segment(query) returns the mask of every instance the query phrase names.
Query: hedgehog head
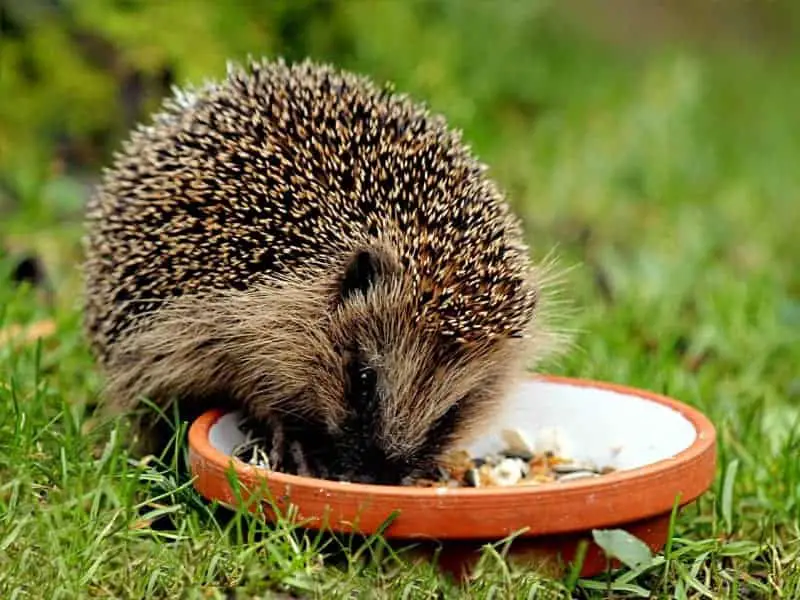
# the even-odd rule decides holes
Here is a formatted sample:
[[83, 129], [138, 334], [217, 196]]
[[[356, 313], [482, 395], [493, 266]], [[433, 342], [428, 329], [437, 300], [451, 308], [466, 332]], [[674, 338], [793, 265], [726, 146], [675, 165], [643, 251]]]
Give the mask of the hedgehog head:
[[358, 247], [337, 266], [328, 286], [327, 309], [322, 317], [312, 320], [318, 330], [293, 342], [306, 348], [303, 368], [297, 368], [297, 352], [293, 353], [290, 370], [276, 369], [262, 374], [266, 378], [296, 379], [299, 375], [308, 379], [282, 407], [269, 396], [254, 396], [249, 408], [256, 414], [263, 409], [266, 423], [279, 421], [281, 434], [272, 457], [282, 470], [326, 478], [366, 483], [396, 484], [433, 476], [443, 454], [457, 443], [465, 441], [492, 416], [514, 378], [526, 340], [525, 326], [530, 330], [537, 289], [520, 286], [515, 294], [503, 295], [498, 310], [518, 302], [523, 307], [518, 316], [519, 330], [509, 328], [504, 332], [475, 328], [468, 337], [454, 335], [436, 309], [437, 292], [419, 295], [414, 280], [391, 247], [378, 243]]

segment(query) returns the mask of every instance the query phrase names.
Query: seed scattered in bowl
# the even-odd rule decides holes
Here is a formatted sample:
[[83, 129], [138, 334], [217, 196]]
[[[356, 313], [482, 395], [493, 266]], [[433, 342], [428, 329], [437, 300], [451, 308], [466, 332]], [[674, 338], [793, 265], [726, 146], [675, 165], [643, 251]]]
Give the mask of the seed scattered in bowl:
[[[600, 468], [590, 463], [580, 462], [568, 457], [571, 447], [565, 435], [560, 430], [552, 429], [543, 430], [534, 444], [523, 431], [516, 429], [507, 429], [501, 435], [505, 447], [502, 451], [481, 457], [473, 457], [467, 450], [461, 449], [453, 451], [446, 455], [438, 469], [438, 479], [419, 479], [409, 484], [418, 487], [450, 487], [534, 486], [554, 482], [565, 482], [580, 479], [598, 477], [615, 471], [615, 467], [607, 466]], [[246, 438], [233, 449], [232, 455], [245, 463], [261, 468], [270, 469], [268, 437], [253, 434], [252, 423], [247, 419], [242, 419], [237, 425]]]
[[253, 433], [252, 422], [247, 418], [243, 418], [237, 424], [238, 429], [245, 434], [245, 440], [233, 448], [232, 455], [236, 458], [250, 465], [266, 469], [270, 469], [268, 439], [263, 436], [257, 436]]
[[586, 478], [594, 478], [613, 472], [615, 467], [607, 466], [599, 468], [594, 464], [576, 461], [567, 455], [571, 448], [565, 435], [560, 430], [552, 429], [543, 430], [534, 444], [525, 433], [515, 428], [502, 431], [501, 435], [505, 448], [500, 452], [481, 457], [473, 457], [465, 450], [456, 450], [444, 457], [439, 480], [417, 480], [414, 485], [422, 487], [480, 487], [503, 486], [532, 486], [555, 482], [564, 482]]

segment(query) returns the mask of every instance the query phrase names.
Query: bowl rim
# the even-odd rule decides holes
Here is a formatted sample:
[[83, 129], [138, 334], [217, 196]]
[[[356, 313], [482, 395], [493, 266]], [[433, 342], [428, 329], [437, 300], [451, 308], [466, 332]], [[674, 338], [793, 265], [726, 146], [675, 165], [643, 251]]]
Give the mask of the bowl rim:
[[[691, 445], [676, 454], [642, 466], [609, 473], [599, 477], [555, 482], [532, 486], [505, 486], [474, 488], [414, 487], [344, 482], [284, 473], [250, 465], [217, 449], [209, 440], [210, 429], [221, 417], [230, 412], [219, 408], [208, 410], [190, 424], [188, 434], [189, 452], [198, 455], [205, 462], [224, 472], [232, 465], [238, 477], [253, 477], [266, 479], [270, 484], [286, 486], [292, 489], [311, 489], [337, 495], [372, 497], [376, 500], [429, 500], [446, 496], [451, 503], [461, 497], [473, 499], [509, 496], [542, 497], [592, 491], [600, 492], [603, 488], [623, 485], [647, 479], [660, 479], [689, 464], [702, 462], [708, 453], [715, 453], [717, 434], [715, 427], [709, 418], [697, 409], [673, 398], [658, 393], [613, 382], [554, 375], [526, 374], [525, 380], [598, 389], [633, 396], [671, 408], [688, 420], [695, 430], [696, 436]], [[691, 497], [682, 499], [681, 505], [695, 498]]]

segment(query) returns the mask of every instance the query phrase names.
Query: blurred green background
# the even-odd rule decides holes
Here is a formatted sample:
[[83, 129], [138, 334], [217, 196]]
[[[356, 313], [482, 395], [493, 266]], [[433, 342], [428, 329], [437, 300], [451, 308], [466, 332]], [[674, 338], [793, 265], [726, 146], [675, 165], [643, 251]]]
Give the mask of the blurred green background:
[[[464, 131], [525, 220], [536, 253], [543, 254], [556, 242], [577, 261], [585, 261], [588, 238], [675, 258], [676, 230], [703, 225], [703, 234], [692, 237], [703, 252], [686, 249], [700, 269], [704, 258], [729, 259], [747, 269], [794, 249], [791, 222], [800, 223], [799, 181], [800, 127], [800, 7], [793, 0], [657, 2], [653, 1], [527, 0], [318, 0], [272, 1], [0, 0], [0, 247], [5, 252], [38, 252], [63, 290], [74, 280], [82, 206], [97, 176], [128, 129], [149, 116], [172, 85], [223, 75], [227, 59], [243, 60], [248, 54], [324, 60], [389, 81], [427, 103]], [[776, 273], [797, 289], [797, 276], [784, 269]]]
[[[28, 589], [33, 571], [43, 575], [34, 582], [68, 595], [88, 582], [116, 598], [150, 585], [172, 590], [183, 581], [238, 585], [241, 580], [302, 580], [303, 560], [276, 574], [249, 551], [239, 553], [204, 528], [188, 529], [195, 538], [166, 554], [160, 544], [118, 534], [117, 511], [133, 495], [126, 463], [93, 456], [82, 432], [101, 381], [80, 334], [82, 209], [92, 186], [131, 126], [147, 119], [172, 86], [224, 76], [226, 61], [258, 56], [318, 59], [369, 75], [423, 100], [458, 126], [504, 189], [523, 221], [536, 258], [555, 250], [568, 271], [562, 293], [575, 308], [565, 326], [578, 331], [573, 352], [555, 366], [561, 373], [620, 382], [662, 392], [700, 407], [719, 428], [719, 474], [713, 492], [679, 521], [681, 555], [641, 585], [679, 590], [728, 587], [743, 568], [749, 596], [773, 589], [800, 590], [800, 435], [800, 231], [800, 3], [796, 0], [261, 0], [0, 0], [0, 334], [27, 321], [54, 331], [41, 348], [24, 352], [0, 343], [0, 417], [0, 469], [6, 490], [22, 488], [20, 505], [5, 524], [8, 551], [0, 552], [0, 589]], [[6, 268], [25, 279], [34, 271], [24, 257], [42, 259], [51, 293], [28, 295], [30, 290], [7, 285]], [[268, 553], [275, 565], [292, 551]], [[404, 587], [402, 577], [385, 585]], [[21, 421], [32, 434], [19, 435]]]

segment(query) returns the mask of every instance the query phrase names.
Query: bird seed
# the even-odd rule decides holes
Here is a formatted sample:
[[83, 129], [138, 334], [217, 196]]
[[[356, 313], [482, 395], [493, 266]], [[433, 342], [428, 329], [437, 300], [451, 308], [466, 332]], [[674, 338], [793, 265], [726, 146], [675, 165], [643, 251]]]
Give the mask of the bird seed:
[[[486, 487], [532, 486], [556, 482], [565, 482], [588, 478], [596, 478], [615, 471], [611, 466], [599, 467], [591, 463], [579, 462], [555, 451], [567, 447], [553, 432], [546, 432], [547, 441], [534, 445], [522, 431], [513, 429], [503, 431], [502, 436], [505, 446], [502, 451], [481, 457], [472, 457], [468, 451], [462, 449], [450, 452], [439, 466], [437, 479], [418, 479], [410, 484], [417, 487], [475, 488]], [[267, 469], [271, 468], [269, 459], [270, 441], [267, 436], [256, 436], [253, 432], [252, 423], [244, 418], [238, 425], [246, 438], [232, 450], [233, 456], [250, 465]]]

